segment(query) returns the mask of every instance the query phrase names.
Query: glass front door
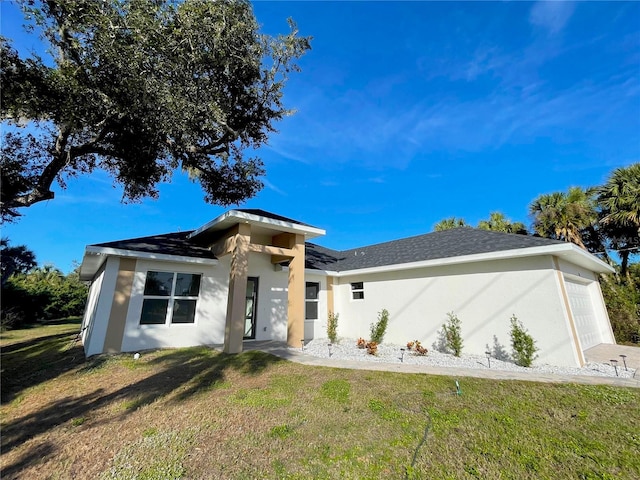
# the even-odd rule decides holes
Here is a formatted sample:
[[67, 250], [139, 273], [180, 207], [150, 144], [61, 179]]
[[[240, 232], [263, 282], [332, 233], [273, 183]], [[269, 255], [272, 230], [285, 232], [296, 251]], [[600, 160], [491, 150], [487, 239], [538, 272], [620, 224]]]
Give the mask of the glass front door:
[[258, 277], [248, 277], [247, 282], [245, 313], [245, 320], [244, 339], [255, 339], [257, 303], [258, 289]]

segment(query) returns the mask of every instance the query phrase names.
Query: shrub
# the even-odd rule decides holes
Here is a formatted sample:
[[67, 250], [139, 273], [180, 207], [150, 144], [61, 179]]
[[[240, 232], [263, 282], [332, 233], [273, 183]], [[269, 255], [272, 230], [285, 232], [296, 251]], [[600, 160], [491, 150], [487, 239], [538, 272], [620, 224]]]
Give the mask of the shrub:
[[428, 349], [422, 346], [420, 341], [418, 340], [414, 340], [416, 341], [411, 341], [407, 343], [407, 348], [408, 350], [413, 351], [419, 355], [425, 355], [428, 353]]
[[365, 339], [361, 337], [357, 339], [357, 347], [361, 349], [364, 349], [367, 343]]
[[365, 346], [366, 346], [367, 353], [371, 355], [377, 355], [377, 353], [378, 343], [374, 341], [369, 341], [371, 342], [367, 342]]
[[511, 318], [511, 329], [510, 333], [511, 339], [511, 343], [513, 350], [513, 356], [516, 362], [516, 364], [525, 367], [530, 367], [533, 361], [538, 356], [534, 354], [539, 350], [535, 345], [535, 342], [532, 337], [523, 326], [514, 314]]
[[383, 308], [378, 314], [378, 318], [377, 322], [370, 325], [370, 338], [371, 342], [378, 344], [382, 343], [383, 338], [386, 332], [387, 324], [388, 324], [389, 314], [387, 310]]
[[337, 343], [337, 330], [339, 314], [330, 312], [328, 316], [327, 331], [327, 336], [331, 343]]
[[461, 334], [461, 323], [458, 317], [452, 312], [447, 314], [449, 318], [447, 322], [441, 326], [443, 328], [446, 346], [456, 357], [460, 356], [463, 346], [463, 342]]

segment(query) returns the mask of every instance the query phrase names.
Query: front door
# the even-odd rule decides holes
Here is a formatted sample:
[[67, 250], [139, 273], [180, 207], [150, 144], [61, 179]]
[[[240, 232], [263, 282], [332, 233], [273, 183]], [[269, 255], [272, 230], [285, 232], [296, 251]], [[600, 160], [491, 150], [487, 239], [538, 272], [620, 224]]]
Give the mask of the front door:
[[247, 282], [245, 313], [245, 320], [244, 339], [255, 339], [256, 325], [257, 300], [258, 298], [258, 277], [248, 277]]

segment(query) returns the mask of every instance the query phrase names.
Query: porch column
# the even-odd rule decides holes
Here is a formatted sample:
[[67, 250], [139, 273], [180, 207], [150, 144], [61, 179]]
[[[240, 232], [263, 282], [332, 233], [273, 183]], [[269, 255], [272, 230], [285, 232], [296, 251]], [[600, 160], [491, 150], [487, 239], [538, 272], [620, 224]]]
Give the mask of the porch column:
[[246, 296], [251, 226], [247, 224], [238, 224], [235, 233], [230, 235], [231, 258], [229, 284], [225, 331], [223, 352], [231, 354], [242, 353], [245, 322]]
[[282, 233], [271, 238], [274, 246], [286, 248], [291, 250], [288, 281], [288, 292], [287, 317], [288, 321], [287, 330], [287, 342], [289, 346], [296, 347], [300, 347], [301, 341], [304, 337], [305, 297], [305, 235], [289, 233]]
[[294, 253], [289, 265], [288, 290], [288, 329], [287, 342], [289, 346], [295, 347], [299, 347], [304, 336], [305, 302], [305, 248], [303, 235], [295, 235], [294, 243], [291, 247]]

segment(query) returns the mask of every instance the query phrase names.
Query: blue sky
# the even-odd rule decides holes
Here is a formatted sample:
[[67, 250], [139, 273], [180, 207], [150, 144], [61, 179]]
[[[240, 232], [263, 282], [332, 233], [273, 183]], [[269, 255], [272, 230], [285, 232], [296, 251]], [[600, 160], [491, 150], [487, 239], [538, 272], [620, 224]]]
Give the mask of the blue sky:
[[[293, 17], [303, 35], [313, 35], [312, 49], [301, 61], [302, 72], [293, 76], [285, 89], [285, 104], [298, 112], [277, 125], [279, 131], [259, 153], [267, 169], [264, 191], [239, 207], [264, 209], [326, 229], [328, 235], [315, 241], [331, 248], [346, 249], [429, 232], [440, 219], [455, 215], [475, 224], [495, 210], [529, 225], [528, 204], [540, 194], [603, 183], [613, 169], [640, 161], [640, 2], [256, 2], [253, 9], [265, 32], [272, 34], [287, 32], [286, 17]], [[196, 228], [227, 210], [204, 203], [201, 188], [179, 173], [160, 189], [160, 199], [122, 205], [122, 190], [100, 171], [90, 176], [69, 181], [67, 190], [56, 189], [56, 199], [27, 208], [20, 222], [3, 226], [2, 236], [33, 249], [40, 264], [53, 263], [66, 273], [74, 260], [80, 261], [87, 244]], [[20, 30], [21, 16], [12, 2], [2, 1], [2, 31], [25, 55], [32, 49], [41, 49], [37, 38]]]

